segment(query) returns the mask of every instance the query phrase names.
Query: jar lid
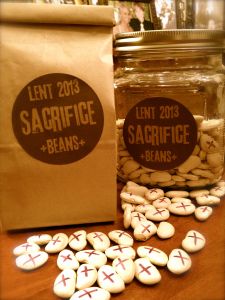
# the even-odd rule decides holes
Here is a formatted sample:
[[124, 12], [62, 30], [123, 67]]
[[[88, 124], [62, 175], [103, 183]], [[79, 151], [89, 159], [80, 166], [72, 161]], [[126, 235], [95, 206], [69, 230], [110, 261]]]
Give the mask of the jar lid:
[[223, 42], [225, 35], [225, 31], [221, 30], [195, 29], [176, 29], [172, 30], [155, 30], [140, 32], [141, 31], [136, 32], [122, 33], [116, 35], [114, 46], [115, 54], [122, 55], [128, 54], [134, 52], [141, 52], [145, 51], [153, 53], [168, 51], [181, 52], [189, 50], [213, 50], [220, 51], [224, 46]]

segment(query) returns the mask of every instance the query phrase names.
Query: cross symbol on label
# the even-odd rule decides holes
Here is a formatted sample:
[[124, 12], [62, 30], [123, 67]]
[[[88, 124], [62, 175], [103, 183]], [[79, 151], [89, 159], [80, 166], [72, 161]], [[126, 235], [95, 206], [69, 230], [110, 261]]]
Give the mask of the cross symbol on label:
[[59, 256], [63, 258], [63, 262], [65, 262], [67, 260], [72, 260], [72, 257], [71, 259], [70, 254], [66, 255], [68, 256], [60, 255], [62, 256]]
[[33, 256], [30, 254], [28, 254], [29, 259], [22, 264], [24, 265], [28, 263], [28, 262], [32, 261], [32, 262], [35, 267], [35, 258], [39, 257], [41, 254], [35, 255], [37, 256]]
[[145, 155], [142, 153], [140, 156], [140, 157], [143, 161], [145, 159]]
[[124, 262], [128, 260], [129, 259], [123, 259], [123, 260], [120, 258], [118, 258], [118, 264], [117, 262], [116, 267], [120, 265], [122, 265], [120, 266], [124, 269], [122, 270], [126, 270], [126, 268], [124, 264]]
[[84, 293], [80, 295], [79, 294], [79, 298], [81, 298], [87, 295], [89, 298], [88, 299], [92, 298], [92, 295], [91, 294], [99, 290], [95, 289], [87, 291], [85, 288], [83, 291]]
[[196, 232], [193, 232], [193, 236], [189, 235], [191, 236], [187, 236], [193, 238], [194, 240], [194, 244], [197, 245], [197, 241], [198, 239], [203, 240], [202, 238], [197, 236]]
[[92, 237], [94, 238], [98, 238], [102, 243], [103, 241], [104, 240], [100, 237], [104, 235], [103, 234], [96, 232], [94, 232], [95, 236]]
[[65, 277], [63, 273], [62, 275], [61, 279], [62, 278], [57, 284], [57, 285], [61, 283], [63, 283], [64, 287], [66, 287], [66, 280], [71, 279], [69, 277]]
[[141, 264], [138, 265], [143, 269], [139, 272], [139, 274], [143, 272], [145, 272], [149, 275], [151, 275], [150, 271], [148, 269], [152, 267], [150, 266], [148, 266], [146, 267]]
[[172, 159], [175, 160], [176, 160], [177, 156], [174, 154], [173, 153]]
[[182, 264], [185, 265], [185, 259], [188, 260], [189, 260], [189, 258], [182, 256], [181, 252], [179, 250], [178, 253], [180, 255], [175, 255], [174, 257], [181, 259]]
[[114, 282], [115, 281], [111, 278], [114, 274], [115, 273], [107, 274], [106, 272], [102, 271], [102, 272], [105, 276], [103, 279], [103, 281], [107, 279], [111, 281], [113, 284]]
[[85, 142], [82, 138], [79, 143], [82, 147], [85, 143]]
[[48, 149], [47, 148], [45, 145], [41, 145], [43, 146], [39, 149], [43, 152], [44, 152]]
[[85, 274], [85, 277], [88, 277], [88, 272], [93, 270], [95, 269], [88, 269], [87, 266], [84, 266], [84, 269], [80, 272]]

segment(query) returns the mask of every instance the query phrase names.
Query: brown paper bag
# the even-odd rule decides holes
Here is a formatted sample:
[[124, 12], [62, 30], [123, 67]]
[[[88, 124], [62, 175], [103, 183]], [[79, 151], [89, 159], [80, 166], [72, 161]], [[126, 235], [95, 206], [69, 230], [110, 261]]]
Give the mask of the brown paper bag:
[[113, 86], [112, 40], [113, 8], [106, 6], [92, 6], [20, 4], [1, 3], [1, 43], [0, 62], [1, 66], [0, 99], [1, 112], [0, 119], [0, 181], [1, 221], [4, 230], [108, 221], [114, 221], [116, 213], [116, 165], [115, 116]]

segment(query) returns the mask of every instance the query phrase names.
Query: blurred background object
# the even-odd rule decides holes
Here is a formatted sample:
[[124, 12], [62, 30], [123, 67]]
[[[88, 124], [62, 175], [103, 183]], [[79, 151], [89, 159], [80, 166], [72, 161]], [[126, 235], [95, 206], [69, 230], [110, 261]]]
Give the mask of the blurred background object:
[[200, 29], [224, 29], [225, 2], [224, 0], [155, 0], [155, 5], [157, 17], [158, 17], [161, 24], [161, 29], [187, 29], [191, 28]]
[[205, 29], [214, 29], [212, 30], [224, 29], [224, 20], [225, 10], [224, 12], [225, 5], [225, 1], [223, 0], [195, 0], [194, 3], [194, 28]]

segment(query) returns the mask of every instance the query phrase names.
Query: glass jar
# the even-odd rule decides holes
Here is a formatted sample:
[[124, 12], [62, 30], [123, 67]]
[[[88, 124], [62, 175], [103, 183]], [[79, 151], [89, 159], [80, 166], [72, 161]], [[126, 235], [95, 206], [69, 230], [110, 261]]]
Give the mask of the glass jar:
[[225, 75], [222, 65], [222, 56], [224, 32], [208, 30], [160, 30], [140, 32], [124, 33], [116, 35], [114, 51], [115, 61], [115, 94], [117, 123], [118, 163], [117, 168], [119, 180], [126, 181], [130, 180], [143, 185], [176, 188], [198, 188], [214, 184], [221, 179], [224, 169], [224, 130], [225, 108]]

